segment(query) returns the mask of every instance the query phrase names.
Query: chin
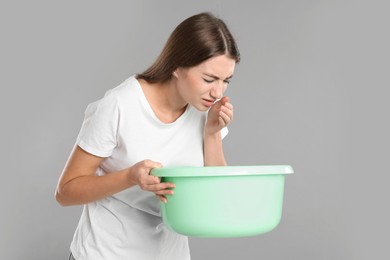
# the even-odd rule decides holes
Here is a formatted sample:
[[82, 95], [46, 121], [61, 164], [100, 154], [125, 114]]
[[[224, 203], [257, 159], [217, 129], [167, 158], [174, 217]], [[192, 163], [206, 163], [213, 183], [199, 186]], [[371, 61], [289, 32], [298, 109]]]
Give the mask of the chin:
[[211, 107], [207, 107], [203, 105], [199, 104], [197, 105], [192, 105], [193, 107], [199, 111], [204, 112], [208, 111], [210, 108]]

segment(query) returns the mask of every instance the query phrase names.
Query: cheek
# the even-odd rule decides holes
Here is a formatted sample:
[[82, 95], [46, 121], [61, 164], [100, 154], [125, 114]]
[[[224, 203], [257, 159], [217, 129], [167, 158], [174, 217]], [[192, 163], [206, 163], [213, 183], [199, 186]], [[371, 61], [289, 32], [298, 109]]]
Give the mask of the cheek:
[[195, 79], [191, 79], [188, 86], [192, 94], [198, 94], [202, 93], [205, 88], [205, 84], [201, 80]]
[[180, 91], [182, 96], [186, 102], [193, 103], [195, 99], [199, 96], [199, 91], [197, 86], [199, 85], [199, 82], [198, 82], [194, 79], [190, 77], [188, 77], [180, 83]]
[[225, 85], [223, 88], [223, 93], [225, 93], [227, 89], [228, 85]]

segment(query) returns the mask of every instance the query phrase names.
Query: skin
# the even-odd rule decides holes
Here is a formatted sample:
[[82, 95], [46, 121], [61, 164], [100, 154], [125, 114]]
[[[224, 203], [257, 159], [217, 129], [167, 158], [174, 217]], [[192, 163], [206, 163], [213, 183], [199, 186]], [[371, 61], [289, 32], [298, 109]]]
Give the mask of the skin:
[[[208, 111], [208, 118], [204, 130], [204, 158], [205, 166], [211, 166], [226, 165], [223, 150], [220, 130], [233, 120], [233, 107], [228, 97], [222, 97], [234, 72], [235, 61], [226, 55], [222, 55], [208, 59], [195, 67], [175, 69], [172, 80], [163, 84], [150, 84], [145, 81], [139, 81], [147, 99], [158, 118], [165, 123], [172, 123], [183, 114], [188, 104], [201, 111]], [[143, 190], [154, 192], [161, 201], [167, 202], [166, 195], [175, 193], [170, 189], [176, 186], [172, 183], [162, 183], [159, 178], [149, 174], [152, 169], [162, 167], [161, 163], [146, 159], [122, 170], [101, 176], [96, 176], [95, 172], [104, 158], [93, 155], [85, 151], [76, 145], [70, 155], [59, 180], [55, 195], [58, 202], [64, 206], [86, 204], [114, 194], [138, 184]]]

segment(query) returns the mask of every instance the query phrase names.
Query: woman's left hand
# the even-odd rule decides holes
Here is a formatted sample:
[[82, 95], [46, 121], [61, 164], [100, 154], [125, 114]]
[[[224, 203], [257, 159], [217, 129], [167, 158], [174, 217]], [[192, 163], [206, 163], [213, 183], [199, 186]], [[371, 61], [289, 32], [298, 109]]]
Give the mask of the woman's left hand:
[[208, 116], [205, 128], [205, 134], [208, 135], [212, 135], [217, 133], [223, 128], [227, 126], [233, 119], [233, 106], [229, 101], [229, 97], [225, 96], [214, 104], [210, 109], [208, 113]]

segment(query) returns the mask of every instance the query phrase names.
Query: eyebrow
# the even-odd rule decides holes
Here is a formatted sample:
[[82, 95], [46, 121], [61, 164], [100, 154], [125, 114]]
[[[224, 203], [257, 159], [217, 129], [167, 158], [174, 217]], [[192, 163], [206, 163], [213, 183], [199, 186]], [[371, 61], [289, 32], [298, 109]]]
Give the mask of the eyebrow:
[[[215, 79], [217, 80], [221, 79], [219, 77], [211, 74], [206, 73], [202, 73], [207, 76]], [[234, 76], [233, 75], [230, 76], [225, 79], [226, 80], [230, 79]]]

